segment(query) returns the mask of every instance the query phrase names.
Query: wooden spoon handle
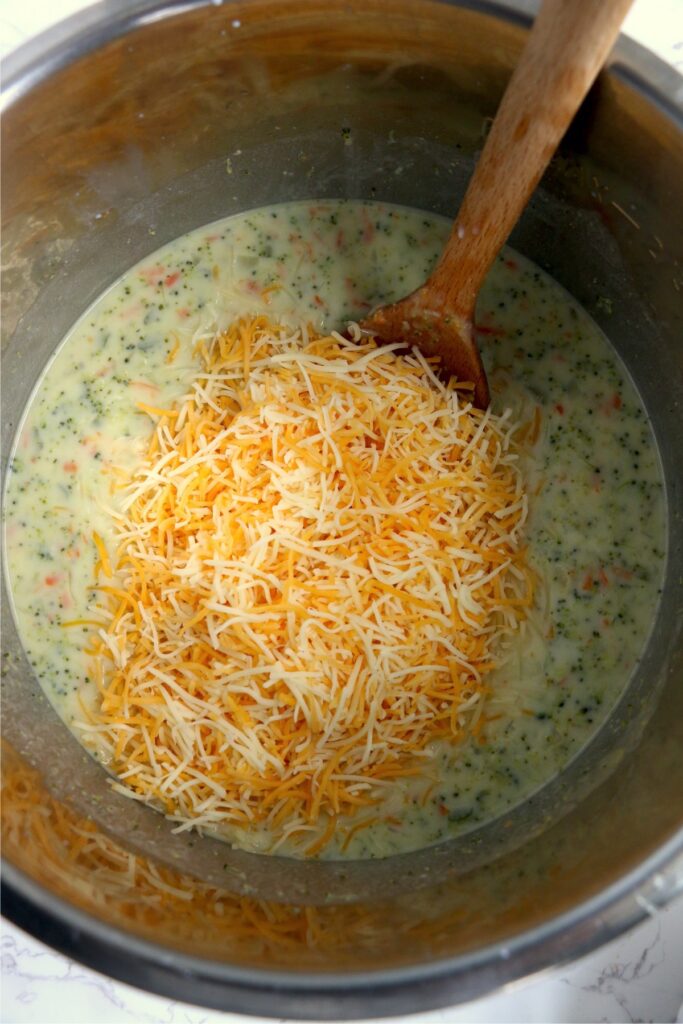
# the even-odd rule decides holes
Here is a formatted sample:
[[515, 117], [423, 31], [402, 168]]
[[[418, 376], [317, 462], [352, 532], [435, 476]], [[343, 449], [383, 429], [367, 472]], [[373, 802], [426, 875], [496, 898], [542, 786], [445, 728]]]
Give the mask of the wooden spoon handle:
[[439, 264], [420, 292], [421, 304], [439, 308], [445, 304], [467, 320], [472, 318], [477, 294], [489, 268], [520, 215], [574, 115], [608, 55], [632, 0], [544, 0], [519, 63], [509, 82]]

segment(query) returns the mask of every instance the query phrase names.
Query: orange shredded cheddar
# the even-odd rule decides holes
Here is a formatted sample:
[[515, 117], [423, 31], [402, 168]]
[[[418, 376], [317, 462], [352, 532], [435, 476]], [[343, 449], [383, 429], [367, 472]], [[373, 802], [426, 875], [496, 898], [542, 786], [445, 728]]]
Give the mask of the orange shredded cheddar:
[[155, 419], [162, 417], [172, 417], [178, 414], [173, 410], [163, 409], [141, 401], [139, 401], [136, 406], [142, 411], [146, 413]]
[[101, 537], [97, 532], [93, 532], [93, 541], [98, 552], [99, 560], [97, 564], [96, 571], [100, 568], [106, 577], [111, 578], [113, 574], [110, 559], [105, 545]]
[[172, 364], [176, 358], [181, 346], [180, 339], [176, 332], [171, 332], [174, 340], [173, 345], [167, 355], [165, 360], [167, 364]]

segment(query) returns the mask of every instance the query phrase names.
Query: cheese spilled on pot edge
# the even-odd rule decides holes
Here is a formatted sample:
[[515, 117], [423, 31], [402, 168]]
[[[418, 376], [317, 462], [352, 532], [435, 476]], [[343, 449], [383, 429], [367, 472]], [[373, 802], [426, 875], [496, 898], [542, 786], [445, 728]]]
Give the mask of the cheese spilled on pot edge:
[[[181, 238], [133, 269], [82, 318], [45, 374], [18, 438], [7, 498], [8, 559], [22, 641], [45, 690], [76, 733], [139, 796], [159, 805], [184, 828], [193, 821], [248, 849], [333, 857], [381, 856], [422, 846], [473, 827], [515, 804], [559, 771], [604, 720], [638, 659], [654, 613], [663, 559], [664, 514], [656, 449], [639, 399], [602, 334], [564, 292], [533, 266], [510, 252], [499, 259], [478, 307], [480, 344], [493, 390], [492, 421], [525, 424], [516, 467], [517, 534], [498, 567], [499, 592], [517, 581], [518, 617], [507, 621], [506, 641], [473, 651], [480, 660], [462, 671], [443, 625], [425, 630], [455, 608], [463, 624], [469, 614], [447, 560], [460, 571], [468, 551], [442, 545], [443, 561], [433, 560], [425, 529], [458, 523], [456, 488], [437, 456], [419, 449], [433, 477], [428, 501], [402, 493], [404, 525], [423, 545], [412, 585], [398, 580], [376, 478], [385, 438], [364, 434], [364, 528], [377, 527], [376, 551], [357, 523], [337, 521], [331, 545], [344, 541], [374, 561], [373, 590], [357, 594], [361, 614], [374, 607], [355, 649], [344, 634], [340, 661], [312, 679], [291, 657], [319, 656], [321, 633], [341, 628], [328, 614], [338, 596], [313, 585], [278, 609], [272, 580], [249, 578], [248, 602], [272, 607], [232, 625], [209, 645], [221, 649], [225, 673], [214, 692], [228, 726], [222, 752], [205, 708], [194, 707], [194, 741], [182, 726], [189, 702], [162, 679], [156, 692], [146, 683], [147, 715], [174, 731], [175, 761], [160, 773], [153, 726], [127, 731], [112, 693], [102, 698], [92, 675], [94, 622], [101, 622], [102, 600], [123, 627], [136, 619], [107, 577], [116, 556], [122, 520], [145, 496], [122, 486], [143, 466], [152, 433], [161, 451], [190, 391], [210, 410], [215, 400], [201, 382], [212, 340], [242, 316], [267, 315], [271, 326], [262, 337], [282, 338], [279, 367], [291, 362], [297, 323], [328, 331], [420, 284], [440, 250], [449, 225], [430, 214], [377, 204], [327, 202], [276, 207], [232, 218]], [[282, 469], [254, 442], [254, 401], [263, 410], [272, 396], [252, 392], [250, 421], [240, 396], [266, 387], [237, 327], [233, 367], [221, 366], [237, 417], [230, 464], [243, 509], [229, 508], [236, 564], [226, 585], [225, 565], [213, 567], [218, 586], [232, 588], [220, 612], [203, 607], [203, 629], [220, 613], [229, 620], [246, 555], [252, 558], [264, 491]], [[317, 459], [343, 459], [331, 422], [318, 448], [302, 447], [281, 405], [273, 427], [303, 475], [295, 494], [279, 476], [279, 509], [312, 537], [331, 498]], [[412, 594], [413, 633], [395, 670], [408, 672], [393, 688], [376, 651], [400, 647], [386, 612], [409, 607], [393, 588]], [[350, 674], [356, 664], [385, 688], [373, 711], [371, 703], [341, 722], [352, 695], [366, 692]], [[323, 386], [314, 367], [298, 362], [297, 393], [309, 416]], [[430, 409], [414, 409], [414, 441], [424, 447], [436, 435]], [[300, 540], [272, 556], [292, 576], [306, 555]], [[396, 480], [426, 480], [408, 443]], [[272, 691], [273, 705], [245, 711], [244, 693]], [[505, 623], [500, 604], [492, 619], [478, 625], [492, 640]], [[403, 727], [390, 734], [410, 752], [398, 758], [388, 737], [394, 717]], [[205, 684], [203, 659], [184, 657], [196, 665], [192, 686]], [[345, 699], [326, 700], [340, 679], [347, 688]], [[258, 773], [281, 782], [257, 793]], [[158, 607], [149, 618], [148, 639], [163, 618]], [[180, 603], [176, 625], [198, 615]], [[245, 740], [255, 729], [266, 742], [250, 747]], [[333, 426], [348, 432], [357, 418], [355, 414]], [[203, 499], [216, 516], [218, 490]], [[170, 491], [157, 471], [159, 502]], [[534, 606], [525, 610], [535, 576]], [[409, 370], [427, 380], [429, 367]], [[430, 396], [444, 389], [434, 377]], [[276, 730], [281, 746], [267, 746]]]

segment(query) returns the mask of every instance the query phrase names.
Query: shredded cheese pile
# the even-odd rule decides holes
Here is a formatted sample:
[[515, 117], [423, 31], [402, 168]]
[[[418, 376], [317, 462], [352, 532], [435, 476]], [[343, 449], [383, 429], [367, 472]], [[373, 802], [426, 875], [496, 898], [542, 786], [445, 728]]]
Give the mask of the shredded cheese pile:
[[499, 416], [472, 408], [468, 385], [443, 384], [422, 354], [380, 345], [353, 327], [353, 340], [285, 328], [261, 317], [242, 321], [197, 346], [204, 367], [190, 394], [171, 410], [144, 407], [156, 422], [147, 457], [128, 483], [116, 519], [119, 547], [110, 567], [105, 552], [99, 569], [114, 576], [102, 589], [104, 623], [90, 644], [100, 701], [87, 727], [107, 749], [110, 765], [130, 794], [159, 804], [183, 826], [260, 826], [280, 842], [309, 833], [314, 840], [304, 852], [314, 855], [331, 839], [337, 818], [372, 806], [395, 778], [420, 772], [435, 738], [459, 739], [482, 727], [487, 675], [531, 604], [533, 584], [522, 537], [527, 505], [517, 446], [526, 429], [509, 413]]

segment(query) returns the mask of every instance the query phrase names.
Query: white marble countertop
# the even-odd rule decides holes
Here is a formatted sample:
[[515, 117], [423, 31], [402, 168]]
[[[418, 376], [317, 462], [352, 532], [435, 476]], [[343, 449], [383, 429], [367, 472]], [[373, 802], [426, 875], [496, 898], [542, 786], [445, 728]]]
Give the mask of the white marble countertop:
[[[461, 1022], [558, 1022], [683, 1021], [683, 900], [679, 900], [629, 933], [569, 967], [549, 972], [474, 1003], [409, 1018], [415, 1024], [457, 1024]], [[148, 1024], [246, 1024], [254, 1018], [207, 1010], [151, 995], [98, 974], [59, 955], [4, 920], [0, 924], [0, 1021], [4, 1024], [120, 1024], [140, 1021]], [[626, 22], [625, 31], [683, 72], [683, 0], [636, 0]], [[0, 0], [0, 57], [38, 31], [86, 6], [85, 0]]]

